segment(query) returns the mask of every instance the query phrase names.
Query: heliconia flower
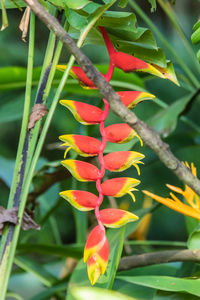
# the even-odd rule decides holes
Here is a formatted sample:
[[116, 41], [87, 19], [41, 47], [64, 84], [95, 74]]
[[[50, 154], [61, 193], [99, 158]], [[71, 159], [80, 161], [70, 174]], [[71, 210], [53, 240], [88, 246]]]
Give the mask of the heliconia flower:
[[90, 257], [87, 262], [87, 266], [88, 276], [91, 283], [93, 285], [95, 284], [99, 277], [99, 276], [104, 274], [108, 264], [109, 254], [109, 245], [107, 239], [106, 240], [106, 241], [101, 249], [96, 253], [95, 253], [91, 256]]
[[159, 66], [152, 64], [146, 62], [131, 55], [127, 54], [123, 52], [116, 51], [113, 45], [105, 28], [101, 26], [99, 28], [106, 44], [107, 49], [109, 54], [110, 60], [114, 67], [120, 68], [121, 69], [125, 72], [130, 72], [137, 71], [151, 73], [149, 74], [155, 75], [161, 78], [168, 79], [172, 81], [176, 84], [178, 84], [178, 83], [173, 67], [172, 63], [168, 63], [166, 68], [162, 68]]
[[132, 193], [132, 191], [136, 191], [137, 189], [133, 188], [141, 183], [140, 182], [140, 181], [134, 178], [124, 177], [118, 177], [120, 178], [116, 178], [110, 179], [106, 181], [101, 184], [103, 194], [107, 196], [120, 197], [121, 197], [128, 193], [132, 198], [134, 202], [135, 201], [135, 197]]
[[72, 205], [76, 208], [81, 211], [89, 211], [95, 209], [97, 203], [98, 197], [90, 192], [78, 190], [66, 190], [68, 191], [63, 191], [59, 193], [60, 196], [66, 200]]
[[110, 171], [117, 172], [119, 172], [128, 169], [132, 164], [137, 169], [139, 176], [140, 174], [140, 170], [137, 164], [142, 163], [140, 160], [144, 158], [145, 156], [142, 154], [138, 152], [132, 151], [119, 151], [117, 152], [112, 152], [104, 156], [105, 168]]
[[114, 124], [109, 126], [105, 128], [105, 132], [107, 141], [114, 143], [117, 143], [122, 144], [127, 142], [136, 137], [140, 140], [141, 146], [143, 146], [143, 142], [140, 137], [136, 132], [135, 130], [131, 128], [128, 124], [124, 123], [120, 123], [122, 124]]
[[60, 103], [66, 107], [71, 111], [74, 116], [76, 120], [82, 124], [87, 125], [97, 124], [101, 122], [102, 120], [103, 111], [97, 107], [92, 105], [91, 105], [81, 102], [70, 100], [60, 100]]
[[104, 209], [100, 211], [100, 219], [103, 224], [107, 227], [112, 228], [118, 228], [130, 222], [131, 222], [135, 221], [139, 219], [138, 216], [134, 215], [134, 214], [124, 210], [111, 208], [107, 208], [109, 209]]
[[84, 252], [84, 256], [83, 258], [84, 262], [88, 262], [86, 261], [93, 255], [103, 248], [106, 243], [108, 242], [105, 234], [105, 229], [103, 226], [97, 225], [97, 226], [93, 228], [88, 237], [85, 245]]
[[122, 91], [117, 93], [120, 97], [122, 102], [126, 107], [130, 109], [133, 108], [139, 103], [145, 100], [150, 100], [155, 99], [155, 96], [152, 94], [146, 92], [136, 91]]
[[68, 147], [65, 153], [72, 149], [77, 153], [80, 155], [85, 157], [94, 156], [98, 155], [100, 149], [101, 143], [98, 139], [88, 136], [79, 135], [67, 134], [68, 135], [63, 135], [59, 137], [60, 140], [64, 142], [65, 143], [61, 146], [68, 146]]
[[[185, 204], [181, 201], [172, 193], [170, 193], [171, 198], [167, 198], [161, 197], [149, 192], [150, 191], [143, 191], [144, 194], [174, 210], [185, 215], [195, 218], [199, 220], [200, 220], [200, 199], [199, 197], [189, 186], [185, 185], [185, 190], [180, 189], [182, 188], [177, 187], [167, 184], [167, 187], [173, 191], [182, 195], [186, 200], [188, 204]], [[193, 163], [191, 165], [191, 170], [194, 176], [196, 176], [196, 169]], [[190, 168], [188, 163], [186, 161], [185, 165], [189, 168]]]
[[99, 177], [100, 173], [99, 169], [95, 166], [89, 163], [77, 160], [74, 160], [68, 159], [61, 162], [63, 166], [67, 168], [72, 175], [78, 180], [83, 182], [90, 181], [96, 181]]
[[[70, 71], [70, 75], [75, 79], [77, 79], [80, 83], [80, 85], [84, 88], [96, 89], [96, 87], [93, 82], [89, 79], [83, 70], [83, 69], [77, 66], [73, 66]], [[57, 65], [56, 68], [61, 71], [65, 71], [65, 70], [67, 67], [67, 65]]]

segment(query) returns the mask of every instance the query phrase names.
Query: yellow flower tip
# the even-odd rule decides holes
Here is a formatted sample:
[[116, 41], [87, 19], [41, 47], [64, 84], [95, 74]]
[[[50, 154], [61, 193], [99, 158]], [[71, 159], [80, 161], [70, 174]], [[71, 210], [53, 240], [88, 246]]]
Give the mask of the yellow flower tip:
[[136, 189], [131, 189], [132, 190], [128, 191], [128, 193], [131, 197], [134, 203], [135, 201], [136, 203], [136, 199], [133, 193], [131, 192], [134, 190], [135, 191], [139, 191]]
[[139, 176], [140, 176], [140, 169], [138, 165], [136, 164], [138, 163], [134, 163], [132, 164], [136, 169]]
[[179, 193], [179, 194], [183, 194], [183, 190], [181, 188], [168, 184], [166, 184], [167, 187], [173, 191]]
[[145, 100], [151, 99], [151, 100], [156, 98], [156, 96], [150, 93], [146, 92], [142, 92], [139, 96], [138, 99], [142, 99]]
[[135, 136], [139, 139], [141, 147], [143, 147], [143, 142], [140, 136], [136, 134]]

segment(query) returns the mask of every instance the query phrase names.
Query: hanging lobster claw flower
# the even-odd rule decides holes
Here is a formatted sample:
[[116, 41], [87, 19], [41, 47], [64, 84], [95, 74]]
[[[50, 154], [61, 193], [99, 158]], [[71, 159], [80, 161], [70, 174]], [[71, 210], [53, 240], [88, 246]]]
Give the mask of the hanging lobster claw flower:
[[72, 149], [77, 153], [82, 156], [87, 157], [94, 156], [98, 155], [100, 149], [101, 143], [100, 141], [95, 138], [87, 136], [80, 135], [66, 134], [68, 135], [63, 135], [59, 137], [60, 140], [64, 142], [65, 143], [61, 146], [66, 146], [68, 147], [65, 153]]
[[77, 160], [73, 160], [69, 159], [61, 162], [63, 166], [67, 168], [72, 175], [74, 177], [78, 180], [83, 182], [90, 181], [95, 181], [99, 178], [100, 174], [100, 173], [99, 169], [95, 166], [89, 163]]
[[140, 181], [134, 178], [124, 177], [118, 177], [120, 178], [116, 178], [110, 179], [102, 183], [101, 186], [103, 194], [107, 196], [120, 197], [121, 197], [128, 193], [132, 198], [134, 202], [135, 201], [135, 197], [132, 193], [132, 191], [136, 191], [137, 189], [133, 188], [141, 183], [140, 182]]
[[100, 211], [100, 219], [103, 224], [107, 227], [112, 228], [118, 228], [130, 222], [131, 222], [135, 221], [139, 219], [138, 216], [135, 215], [127, 211], [119, 209], [109, 208], [108, 209], [104, 209]]
[[88, 237], [85, 245], [84, 252], [84, 256], [83, 258], [84, 262], [88, 262], [87, 261], [92, 255], [96, 253], [104, 246], [107, 241], [107, 239], [105, 233], [105, 229], [103, 226], [97, 225], [97, 226], [93, 228]]
[[98, 197], [90, 192], [78, 190], [66, 190], [68, 191], [63, 191], [59, 193], [60, 196], [66, 200], [77, 209], [81, 211], [89, 211], [95, 209], [97, 203]]
[[133, 108], [139, 103], [145, 100], [150, 100], [155, 99], [155, 96], [152, 94], [146, 92], [136, 91], [122, 91], [117, 93], [120, 97], [122, 102], [126, 107], [130, 109]]
[[92, 105], [91, 105], [81, 102], [70, 100], [60, 100], [60, 103], [69, 109], [72, 113], [77, 121], [84, 125], [88, 125], [97, 124], [101, 122], [102, 120], [103, 111], [97, 107]]
[[109, 246], [107, 238], [105, 236], [105, 241], [101, 249], [99, 250], [91, 256], [89, 258], [87, 262], [87, 266], [88, 276], [91, 283], [93, 285], [95, 284], [99, 277], [99, 276], [104, 274], [108, 264], [109, 254]]
[[141, 146], [143, 146], [143, 142], [140, 137], [135, 131], [135, 130], [131, 128], [128, 124], [124, 123], [120, 123], [122, 124], [114, 124], [109, 126], [105, 128], [105, 132], [107, 141], [114, 143], [117, 143], [122, 144], [127, 142], [136, 137], [140, 140]]
[[128, 169], [132, 164], [136, 168], [139, 175], [140, 175], [140, 170], [138, 166], [139, 163], [143, 163], [140, 160], [144, 158], [145, 156], [142, 154], [138, 152], [132, 151], [120, 151], [116, 152], [112, 152], [108, 154], [105, 156], [104, 157], [105, 168], [110, 171], [117, 172], [119, 172]]
[[[81, 67], [77, 66], [73, 66], [70, 71], [70, 75], [75, 79], [79, 81], [80, 85], [84, 88], [89, 89], [96, 89], [96, 87], [93, 82], [89, 79]], [[56, 68], [61, 71], [65, 71], [67, 67], [67, 65], [57, 65]]]

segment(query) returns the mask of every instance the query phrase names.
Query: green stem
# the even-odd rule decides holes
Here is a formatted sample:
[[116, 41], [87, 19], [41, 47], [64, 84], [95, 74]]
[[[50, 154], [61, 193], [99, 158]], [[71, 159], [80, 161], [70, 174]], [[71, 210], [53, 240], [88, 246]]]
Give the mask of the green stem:
[[125, 241], [125, 245], [142, 246], [162, 246], [169, 247], [167, 246], [172, 247], [185, 247], [183, 248], [187, 247], [187, 243], [185, 242], [169, 241], [161, 241], [149, 240], [146, 240], [142, 241]]
[[[18, 173], [21, 167], [22, 161], [22, 151], [26, 135], [30, 105], [31, 95], [32, 78], [33, 64], [34, 48], [35, 32], [35, 17], [33, 13], [31, 13], [30, 27], [29, 44], [28, 56], [27, 75], [24, 111], [22, 123], [18, 149], [17, 153], [16, 162], [11, 190], [8, 204], [8, 208], [12, 207], [14, 199], [13, 198], [17, 185], [19, 181], [20, 174]], [[0, 253], [0, 257], [2, 258], [0, 268], [0, 300], [5, 298], [8, 282], [12, 265], [12, 254], [15, 249], [12, 245], [8, 235], [9, 231], [9, 226], [4, 230], [1, 242]]]
[[164, 37], [162, 34], [150, 19], [140, 8], [133, 0], [129, 0], [129, 3], [130, 5], [138, 14], [145, 22], [157, 36], [160, 40], [163, 45], [169, 50], [172, 55], [176, 60], [182, 68], [187, 75], [188, 77], [195, 87], [199, 88], [199, 82], [197, 78], [194, 75], [189, 68], [177, 53], [170, 44]]
[[5, 30], [4, 29], [8, 27], [8, 23], [7, 14], [5, 6], [5, 0], [1, 0], [2, 17], [2, 24], [1, 31]]
[[176, 15], [169, 2], [165, 2], [162, 0], [157, 0], [159, 4], [170, 20], [177, 32], [184, 44], [187, 51], [191, 58], [193, 62], [193, 64], [197, 71], [200, 72], [200, 66], [197, 60], [197, 58], [192, 48], [190, 43], [188, 41], [179, 23]]

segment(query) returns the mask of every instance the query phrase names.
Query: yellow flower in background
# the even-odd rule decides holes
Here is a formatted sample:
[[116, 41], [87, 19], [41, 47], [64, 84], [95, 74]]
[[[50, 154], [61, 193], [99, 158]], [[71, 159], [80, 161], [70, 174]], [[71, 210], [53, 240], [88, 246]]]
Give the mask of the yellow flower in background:
[[[171, 198], [164, 198], [156, 195], [148, 191], [143, 191], [144, 194], [159, 202], [176, 211], [183, 214], [197, 219], [200, 220], [200, 201], [199, 197], [189, 186], [185, 185], [185, 189], [183, 191], [181, 188], [171, 185], [167, 184], [167, 187], [173, 191], [183, 196], [187, 202], [187, 204], [186, 204], [181, 201], [171, 192], [170, 193]], [[189, 168], [191, 169], [193, 175], [196, 177], [196, 169], [193, 163], [191, 163], [191, 168], [187, 162], [184, 164]]]

